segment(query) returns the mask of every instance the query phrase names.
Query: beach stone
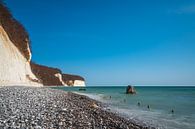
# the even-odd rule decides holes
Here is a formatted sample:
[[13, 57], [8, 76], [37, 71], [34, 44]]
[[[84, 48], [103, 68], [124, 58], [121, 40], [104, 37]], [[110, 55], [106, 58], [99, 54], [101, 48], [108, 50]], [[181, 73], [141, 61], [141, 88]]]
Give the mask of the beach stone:
[[103, 105], [103, 104], [86, 96], [80, 95], [74, 93], [51, 89], [49, 88], [22, 87], [22, 86], [18, 87], [14, 86], [15, 87], [4, 87], [0, 88], [0, 96], [1, 94], [0, 101], [0, 129], [3, 128], [8, 129], [6, 128], [20, 129], [24, 128], [25, 129], [49, 129], [53, 128], [66, 129], [70, 128], [71, 129], [105, 129], [140, 129], [143, 127], [132, 122], [130, 118], [129, 120], [118, 115], [117, 114], [107, 110]]
[[93, 102], [93, 104], [92, 102], [89, 106], [92, 108], [98, 108], [98, 105], [97, 104]]

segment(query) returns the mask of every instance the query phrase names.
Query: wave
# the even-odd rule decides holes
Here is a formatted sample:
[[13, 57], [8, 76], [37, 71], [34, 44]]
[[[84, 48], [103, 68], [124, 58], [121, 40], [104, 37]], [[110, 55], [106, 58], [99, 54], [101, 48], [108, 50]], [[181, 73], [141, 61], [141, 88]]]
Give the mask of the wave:
[[75, 93], [87, 96], [93, 99], [100, 101], [104, 103], [109, 106], [107, 108], [111, 111], [120, 115], [127, 118], [132, 120], [138, 124], [140, 124], [144, 126], [154, 127], [158, 129], [184, 129], [182, 128], [189, 129], [193, 129], [195, 128], [195, 124], [192, 124], [192, 122], [189, 123], [184, 117], [185, 116], [180, 116], [172, 114], [168, 114], [166, 113], [162, 110], [147, 110], [134, 105], [129, 106], [126, 105], [125, 107], [120, 105], [120, 104], [119, 100], [112, 99], [108, 98], [111, 96], [107, 95], [98, 93], [98, 94], [89, 93], [85, 93], [75, 92]]

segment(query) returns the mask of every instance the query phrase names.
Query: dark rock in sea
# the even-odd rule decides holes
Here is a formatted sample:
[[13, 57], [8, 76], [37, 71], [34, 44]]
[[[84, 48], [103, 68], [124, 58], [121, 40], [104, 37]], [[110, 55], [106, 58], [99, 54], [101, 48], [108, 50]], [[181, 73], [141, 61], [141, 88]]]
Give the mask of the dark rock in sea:
[[86, 91], [86, 89], [84, 88], [80, 88], [79, 91]]
[[128, 85], [126, 89], [126, 94], [136, 94], [136, 92], [133, 86], [129, 85]]

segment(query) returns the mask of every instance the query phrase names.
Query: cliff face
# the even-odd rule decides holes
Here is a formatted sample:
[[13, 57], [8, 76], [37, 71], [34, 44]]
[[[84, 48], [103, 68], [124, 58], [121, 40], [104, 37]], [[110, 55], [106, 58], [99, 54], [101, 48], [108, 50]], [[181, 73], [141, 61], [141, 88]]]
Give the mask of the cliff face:
[[3, 28], [7, 34], [10, 39], [10, 40], [19, 50], [24, 57], [29, 61], [31, 60], [31, 54], [29, 46], [30, 46], [28, 33], [26, 32], [24, 28], [16, 19], [12, 17], [12, 15], [6, 7], [0, 2], [0, 23]]
[[40, 65], [36, 64], [31, 62], [31, 67], [33, 72], [40, 80], [43, 84], [44, 85], [48, 86], [52, 86], [59, 85], [57, 86], [65, 85], [65, 84], [62, 80], [61, 73], [62, 72], [58, 69], [53, 68]]
[[62, 78], [65, 83], [69, 86], [85, 86], [85, 79], [83, 77], [76, 75], [62, 74]]
[[50, 86], [85, 86], [85, 83], [83, 78], [78, 76], [72, 75], [66, 75], [66, 76], [62, 74], [61, 70], [54, 68], [49, 67], [36, 64], [31, 62], [31, 53], [28, 33], [25, 30], [21, 24], [15, 19], [12, 16], [8, 9], [0, 2], [0, 86], [15, 85], [22, 85], [39, 86], [43, 85]]
[[31, 67], [33, 72], [40, 80], [43, 84], [43, 85], [50, 86], [85, 86], [85, 82], [84, 78], [81, 77], [76, 75], [63, 74], [59, 69], [36, 64], [31, 62]]
[[0, 85], [33, 85], [37, 86], [41, 84], [38, 83], [38, 80], [35, 75], [31, 72], [31, 69], [29, 61], [25, 58], [17, 48], [11, 41], [7, 34], [2, 26], [0, 26]]

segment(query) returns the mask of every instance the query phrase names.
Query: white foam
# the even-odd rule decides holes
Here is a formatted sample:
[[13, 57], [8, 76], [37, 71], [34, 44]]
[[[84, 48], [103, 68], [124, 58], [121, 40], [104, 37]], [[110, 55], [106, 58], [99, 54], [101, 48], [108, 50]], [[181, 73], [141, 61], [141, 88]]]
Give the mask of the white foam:
[[116, 100], [111, 99], [105, 99], [106, 95], [102, 94], [94, 94], [82, 93], [76, 92], [76, 93], [87, 96], [93, 99], [109, 104], [109, 109], [113, 112], [119, 113], [121, 115], [136, 122], [136, 123], [146, 125], [151, 127], [155, 127], [161, 129], [184, 129], [182, 128], [189, 129], [195, 129], [195, 124], [185, 122], [185, 118], [184, 118], [181, 116], [175, 116], [171, 114], [168, 114], [160, 110], [145, 110], [136, 106], [131, 106], [127, 109], [128, 108], [123, 108], [119, 106], [113, 106], [112, 104], [116, 102]]

